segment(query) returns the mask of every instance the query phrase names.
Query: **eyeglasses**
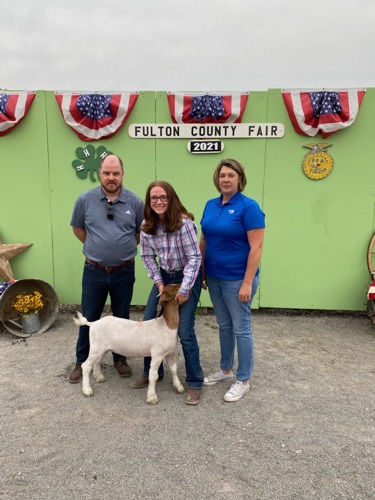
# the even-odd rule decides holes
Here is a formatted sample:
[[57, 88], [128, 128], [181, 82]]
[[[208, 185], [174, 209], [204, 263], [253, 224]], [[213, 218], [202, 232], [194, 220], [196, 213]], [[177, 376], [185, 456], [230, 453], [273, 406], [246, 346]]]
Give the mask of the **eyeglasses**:
[[114, 211], [113, 202], [109, 201], [107, 203], [107, 219], [112, 220], [114, 219]]
[[168, 196], [164, 195], [160, 196], [150, 196], [150, 202], [153, 203], [157, 203], [158, 200], [160, 200], [160, 202], [165, 203], [168, 201]]

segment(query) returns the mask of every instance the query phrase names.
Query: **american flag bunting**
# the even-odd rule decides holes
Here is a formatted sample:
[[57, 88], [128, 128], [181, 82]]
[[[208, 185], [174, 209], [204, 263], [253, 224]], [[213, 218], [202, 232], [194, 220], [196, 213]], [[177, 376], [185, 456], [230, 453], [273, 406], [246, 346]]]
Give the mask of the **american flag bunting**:
[[63, 92], [54, 94], [65, 122], [76, 133], [80, 139], [87, 141], [92, 141], [109, 138], [115, 135], [125, 123], [134, 107], [138, 97], [138, 93], [131, 93], [127, 92], [114, 94], [84, 94]]
[[0, 136], [4, 136], [14, 129], [25, 117], [35, 97], [35, 92], [21, 92], [17, 93], [7, 92], [0, 92]]
[[211, 94], [195, 94], [173, 93], [168, 93], [167, 97], [172, 119], [174, 123], [240, 123], [248, 100], [248, 93], [238, 93], [217, 95]]
[[289, 116], [296, 133], [313, 137], [319, 133], [325, 138], [340, 130], [348, 127], [354, 122], [356, 118], [365, 93], [365, 89], [351, 89], [347, 90], [282, 90], [282, 96]]

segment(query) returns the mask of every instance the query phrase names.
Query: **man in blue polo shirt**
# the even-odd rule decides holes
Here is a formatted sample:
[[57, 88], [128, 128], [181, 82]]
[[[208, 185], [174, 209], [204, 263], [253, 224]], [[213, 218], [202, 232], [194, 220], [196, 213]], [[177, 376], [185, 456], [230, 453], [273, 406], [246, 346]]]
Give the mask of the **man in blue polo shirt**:
[[[83, 252], [85, 256], [82, 284], [82, 313], [90, 322], [100, 318], [109, 293], [113, 316], [129, 319], [131, 301], [135, 279], [134, 262], [139, 241], [139, 233], [144, 213], [144, 204], [140, 197], [125, 188], [122, 183], [124, 174], [122, 159], [114, 155], [108, 155], [102, 160], [100, 168], [100, 181], [101, 185], [81, 194], [75, 204], [70, 224], [76, 237], [83, 243]], [[79, 334], [76, 349], [76, 364], [69, 377], [69, 383], [78, 383], [82, 377], [81, 365], [87, 359], [89, 352], [89, 328], [83, 325], [79, 330]], [[124, 356], [113, 353], [114, 365], [121, 377], [130, 377], [131, 370]]]

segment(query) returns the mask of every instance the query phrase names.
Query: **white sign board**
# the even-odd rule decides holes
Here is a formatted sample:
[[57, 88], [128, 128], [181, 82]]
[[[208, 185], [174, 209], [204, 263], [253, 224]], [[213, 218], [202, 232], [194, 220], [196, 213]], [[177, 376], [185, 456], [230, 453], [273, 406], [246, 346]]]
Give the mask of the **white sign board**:
[[284, 125], [280, 123], [240, 123], [238, 124], [133, 124], [129, 126], [128, 131], [130, 137], [136, 139], [177, 139], [181, 138], [198, 139], [227, 138], [245, 138], [249, 139], [279, 138], [283, 137], [285, 132]]

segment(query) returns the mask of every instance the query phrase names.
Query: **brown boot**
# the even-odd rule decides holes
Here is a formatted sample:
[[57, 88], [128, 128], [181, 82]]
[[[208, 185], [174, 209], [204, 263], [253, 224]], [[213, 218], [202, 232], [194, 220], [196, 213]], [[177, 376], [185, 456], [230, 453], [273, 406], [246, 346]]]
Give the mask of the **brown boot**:
[[190, 389], [189, 387], [188, 391], [187, 396], [185, 403], [189, 405], [196, 405], [199, 403], [201, 396], [201, 390], [199, 389]]
[[[136, 389], [147, 387], [149, 384], [149, 378], [144, 375], [143, 375], [137, 379], [135, 379], [129, 383], [129, 387]], [[164, 377], [164, 375], [160, 375], [157, 381], [158, 382], [160, 382]]]
[[138, 378], [133, 380], [129, 383], [129, 387], [136, 389], [147, 387], [149, 383], [149, 378], [144, 375], [142, 375], [142, 376]]
[[128, 365], [126, 360], [122, 360], [114, 362], [114, 366], [118, 372], [120, 376], [120, 377], [124, 378], [126, 377], [130, 377], [132, 373], [130, 366]]
[[82, 370], [81, 365], [78, 365], [76, 364], [72, 372], [70, 373], [69, 378], [69, 382], [72, 383], [77, 383], [81, 381], [82, 377]]

